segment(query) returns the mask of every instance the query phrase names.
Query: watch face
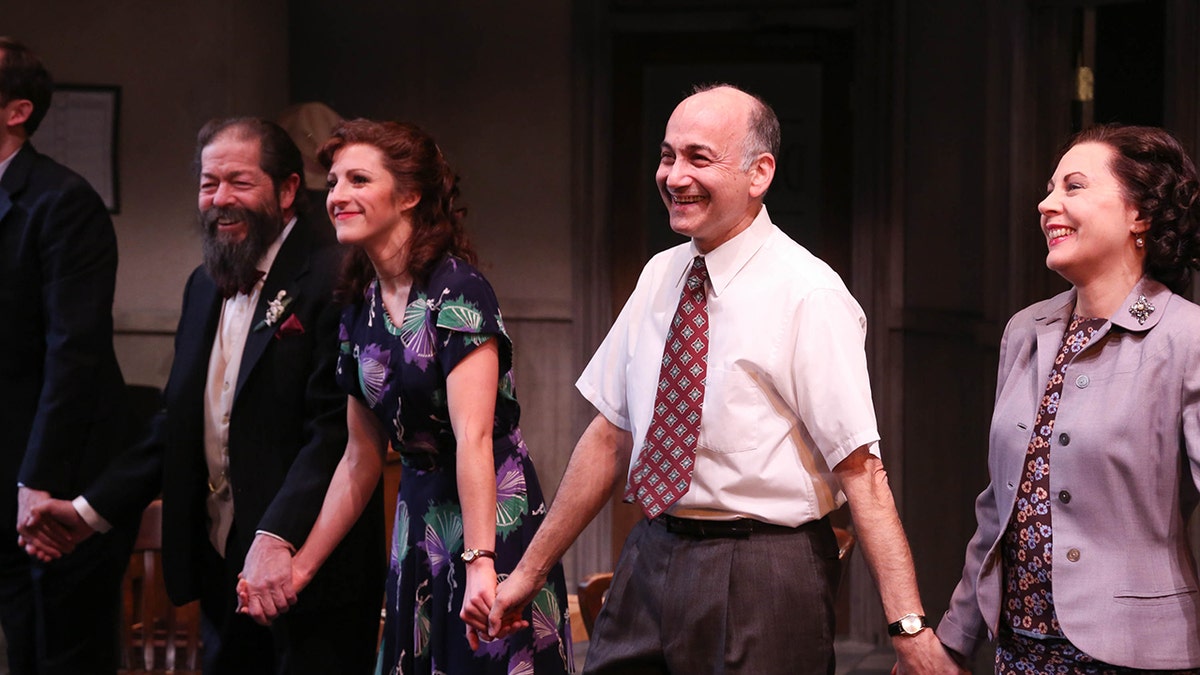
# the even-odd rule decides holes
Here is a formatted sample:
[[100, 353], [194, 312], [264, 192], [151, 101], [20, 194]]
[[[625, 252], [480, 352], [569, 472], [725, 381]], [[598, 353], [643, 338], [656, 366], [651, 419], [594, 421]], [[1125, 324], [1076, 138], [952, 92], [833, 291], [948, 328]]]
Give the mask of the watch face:
[[918, 633], [921, 629], [923, 627], [921, 617], [911, 614], [904, 617], [900, 620], [900, 628], [903, 633], [911, 635]]
[[475, 550], [469, 549], [462, 554], [462, 558], [465, 562], [469, 563], [473, 561], [478, 555]]

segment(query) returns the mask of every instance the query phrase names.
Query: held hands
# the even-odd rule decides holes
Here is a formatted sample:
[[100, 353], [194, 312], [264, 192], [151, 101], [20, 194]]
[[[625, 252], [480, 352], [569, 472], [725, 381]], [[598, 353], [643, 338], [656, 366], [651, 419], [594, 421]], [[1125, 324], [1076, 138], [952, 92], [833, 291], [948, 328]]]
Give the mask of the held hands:
[[971, 672], [959, 666], [939, 640], [932, 629], [927, 629], [914, 636], [893, 638], [893, 645], [897, 654], [898, 662], [892, 671], [893, 675], [899, 675], [935, 673], [945, 675], [959, 675]]
[[472, 650], [477, 650], [482, 642], [490, 642], [495, 637], [488, 634], [488, 616], [495, 598], [497, 586], [497, 576], [492, 558], [481, 557], [476, 559], [466, 566], [466, 585], [460, 617], [466, 624], [466, 638]]
[[520, 565], [498, 586], [488, 617], [488, 634], [493, 638], [504, 638], [514, 632], [528, 627], [529, 622], [522, 618], [522, 613], [545, 583], [545, 577], [532, 575]]
[[95, 533], [93, 529], [85, 522], [69, 501], [53, 499], [48, 492], [21, 486], [18, 491], [18, 511], [16, 527], [18, 534], [18, 544], [26, 550], [27, 554], [44, 563], [52, 562], [73, 551], [74, 547]]
[[236, 590], [238, 598], [238, 613], [245, 614], [261, 625], [267, 626], [281, 614], [286, 612], [297, 603], [299, 589], [296, 582], [300, 582], [302, 587], [308, 580], [298, 576], [294, 568], [291, 550], [287, 543], [271, 536], [258, 533], [247, 554], [244, 567], [240, 574]]

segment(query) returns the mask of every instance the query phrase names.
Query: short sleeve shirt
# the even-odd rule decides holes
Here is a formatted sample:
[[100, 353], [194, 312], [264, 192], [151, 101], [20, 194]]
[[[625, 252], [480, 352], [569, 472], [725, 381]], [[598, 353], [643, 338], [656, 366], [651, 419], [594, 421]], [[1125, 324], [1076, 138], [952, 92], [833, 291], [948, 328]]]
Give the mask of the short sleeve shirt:
[[[867, 446], [878, 456], [878, 434], [866, 364], [864, 314], [835, 271], [775, 227], [764, 207], [749, 228], [705, 256], [711, 284], [707, 289], [710, 329], [707, 382], [695, 468], [690, 489], [669, 511], [678, 516], [721, 518], [743, 516], [792, 527], [821, 517], [845, 501], [832, 469], [858, 447]], [[634, 435], [634, 466], [650, 422], [664, 344], [690, 262], [700, 252], [689, 242], [658, 254], [647, 264], [631, 297], [575, 386], [612, 423]]]

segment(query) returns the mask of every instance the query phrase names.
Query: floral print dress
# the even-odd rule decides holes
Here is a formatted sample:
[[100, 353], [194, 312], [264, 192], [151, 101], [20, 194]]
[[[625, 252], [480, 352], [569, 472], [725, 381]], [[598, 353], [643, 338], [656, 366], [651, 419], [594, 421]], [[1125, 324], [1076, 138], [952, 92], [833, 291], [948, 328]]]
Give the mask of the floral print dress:
[[467, 354], [491, 338], [499, 341], [501, 375], [497, 392], [493, 438], [496, 479], [496, 571], [502, 581], [515, 567], [547, 511], [543, 496], [518, 425], [520, 411], [513, 386], [512, 350], [492, 287], [474, 267], [459, 259], [447, 256], [437, 265], [426, 284], [414, 283], [399, 324], [385, 310], [377, 280], [366, 288], [362, 302], [346, 309], [342, 317], [337, 379], [345, 390], [368, 406], [382, 422], [403, 462], [388, 572], [385, 628], [380, 662], [382, 674], [481, 673], [511, 675], [573, 672], [566, 587], [561, 565], [557, 565], [525, 614], [531, 627], [472, 651], [465, 638], [465, 623], [459, 618], [466, 582], [462, 513], [457, 487], [455, 442], [447, 406], [446, 376]]

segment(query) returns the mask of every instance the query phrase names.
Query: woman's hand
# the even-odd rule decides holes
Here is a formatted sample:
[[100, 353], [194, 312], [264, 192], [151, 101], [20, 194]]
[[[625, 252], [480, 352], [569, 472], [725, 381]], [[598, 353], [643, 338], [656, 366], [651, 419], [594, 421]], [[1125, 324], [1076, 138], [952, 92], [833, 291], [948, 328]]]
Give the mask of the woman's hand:
[[497, 579], [493, 560], [485, 557], [479, 557], [466, 566], [466, 585], [460, 617], [466, 624], [466, 637], [472, 650], [478, 650], [481, 641], [486, 642], [492, 640], [488, 635], [488, 617], [495, 598]]
[[316, 571], [315, 567], [321, 563], [314, 563], [314, 562], [305, 547], [302, 546], [293, 560], [292, 569], [292, 586], [296, 593], [299, 593], [311, 583]]
[[970, 671], [963, 668], [938, 639], [932, 629], [925, 629], [915, 636], [893, 638], [892, 644], [896, 651], [898, 661], [892, 670], [893, 675], [929, 674], [952, 675], [969, 675]]

